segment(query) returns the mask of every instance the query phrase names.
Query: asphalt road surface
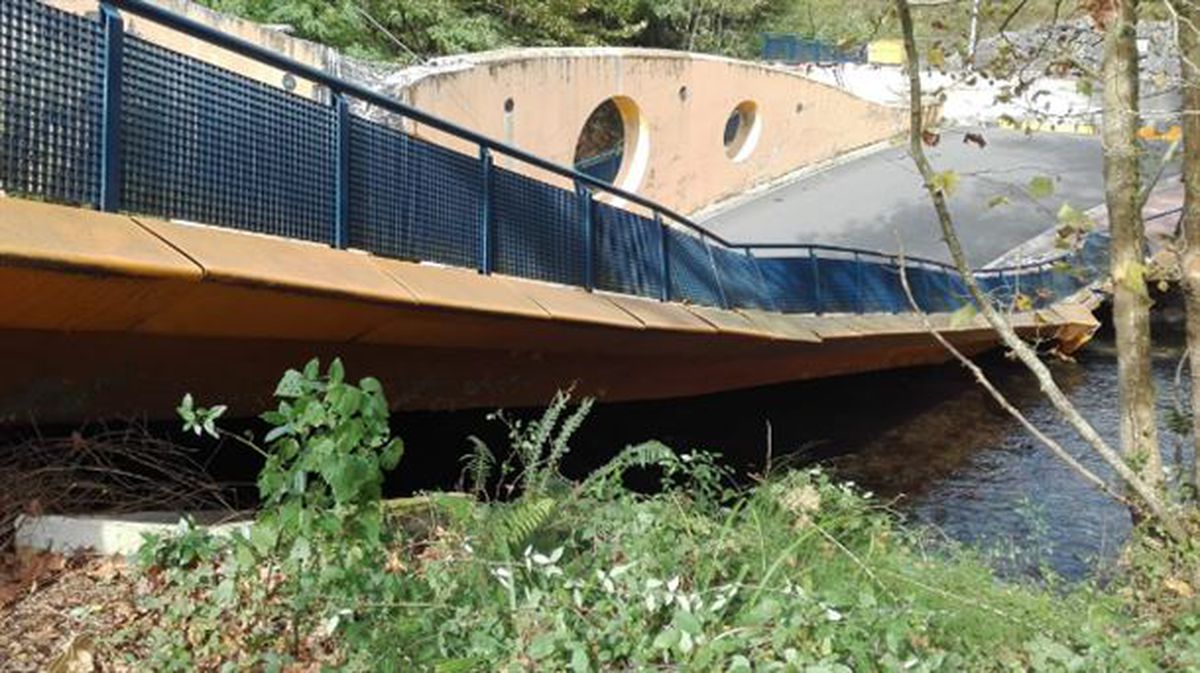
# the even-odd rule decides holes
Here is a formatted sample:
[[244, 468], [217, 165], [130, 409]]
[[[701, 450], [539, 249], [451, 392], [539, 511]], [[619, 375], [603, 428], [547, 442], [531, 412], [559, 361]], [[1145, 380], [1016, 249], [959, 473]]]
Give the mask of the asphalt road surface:
[[[934, 213], [905, 145], [886, 148], [774, 189], [703, 220], [705, 225], [733, 242], [824, 243], [894, 252], [898, 233], [908, 254], [949, 261]], [[945, 130], [937, 147], [926, 149], [937, 171], [953, 170], [962, 178], [949, 201], [955, 224], [973, 265], [980, 266], [1052, 226], [1064, 200], [1081, 211], [1103, 202], [1101, 145], [1097, 137], [1047, 133], [1027, 134], [999, 129], [983, 129], [986, 147], [964, 142], [964, 130]], [[1051, 197], [1032, 199], [1028, 185], [1035, 176], [1048, 176], [1055, 184]], [[1008, 197], [1006, 203], [989, 207], [989, 201], [998, 196]]]

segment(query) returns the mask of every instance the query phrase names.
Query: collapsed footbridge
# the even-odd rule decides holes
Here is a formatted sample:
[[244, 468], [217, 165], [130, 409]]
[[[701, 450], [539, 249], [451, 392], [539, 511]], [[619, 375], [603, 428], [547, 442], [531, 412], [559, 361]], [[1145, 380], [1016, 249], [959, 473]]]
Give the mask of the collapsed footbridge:
[[[717, 235], [647, 195], [686, 194], [689, 179], [713, 198], [730, 180], [703, 185], [694, 164], [656, 165], [621, 101], [613, 104], [624, 131], [619, 165], [606, 174], [590, 169], [606, 160], [603, 151], [546, 158], [412, 105], [143, 0], [111, 0], [89, 17], [31, 0], [5, 0], [0, 12], [0, 259], [0, 422], [63, 421], [134, 413], [165, 418], [183, 391], [224, 402], [246, 415], [260, 410], [281, 370], [315, 356], [342, 356], [353, 371], [378, 375], [398, 408], [435, 408], [537, 404], [565, 385], [608, 399], [660, 398], [941, 361], [946, 357], [914, 312], [899, 281], [902, 264], [921, 308], [962, 349], [974, 353], [995, 346], [996, 338], [981, 320], [952, 321], [950, 315], [968, 301], [961, 279], [943, 263], [868, 250], [814, 244], [758, 244]], [[1096, 323], [1085, 306], [1072, 300], [1103, 268], [1104, 241], [1094, 236], [1079, 250], [1016, 266], [979, 270], [975, 277], [998, 301], [1017, 308], [1011, 319], [1023, 334], [1061, 340], [1067, 350], [1086, 340]], [[747, 108], [736, 105], [718, 149], [730, 160], [729, 176], [742, 189], [820, 157], [778, 162], [787, 138], [767, 135], [766, 103]], [[132, 18], [285, 73], [288, 86], [276, 86], [125, 30]], [[699, 76], [670, 91], [677, 100], [702, 100], [721, 85]], [[862, 139], [865, 145], [897, 130], [881, 123]], [[871, 120], [903, 118], [849, 103]], [[766, 153], [750, 163], [747, 142]], [[689, 212], [703, 204], [680, 197]], [[702, 70], [721, 62], [701, 58]]]

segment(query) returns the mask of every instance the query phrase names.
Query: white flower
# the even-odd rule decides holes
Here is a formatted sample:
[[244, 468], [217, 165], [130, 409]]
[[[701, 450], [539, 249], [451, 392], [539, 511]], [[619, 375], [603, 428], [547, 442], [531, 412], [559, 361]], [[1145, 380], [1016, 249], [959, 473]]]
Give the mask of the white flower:
[[510, 570], [505, 567], [493, 569], [492, 573], [505, 588], [511, 590], [513, 586], [512, 579], [512, 574]]

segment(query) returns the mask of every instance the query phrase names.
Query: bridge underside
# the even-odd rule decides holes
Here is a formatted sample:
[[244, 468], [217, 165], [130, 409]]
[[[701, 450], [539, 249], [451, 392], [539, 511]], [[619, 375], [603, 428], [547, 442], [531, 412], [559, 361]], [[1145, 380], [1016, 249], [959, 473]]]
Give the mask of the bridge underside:
[[[542, 405], [554, 390], [575, 384], [578, 392], [612, 400], [663, 398], [943, 361], [948, 357], [914, 315], [801, 316], [691, 306], [380, 258], [362, 253], [246, 233], [0, 198], [0, 391], [0, 422], [67, 422], [126, 415], [168, 418], [182, 393], [191, 392], [204, 401], [229, 403], [232, 414], [253, 415], [267, 406], [279, 373], [314, 356], [344, 358], [352, 374], [378, 376], [397, 408], [422, 409]], [[1076, 344], [1086, 339], [1097, 323], [1086, 309], [1071, 304], [1013, 316], [1021, 332]], [[979, 321], [951, 327], [945, 314], [932, 316], [958, 346], [972, 354], [996, 345], [994, 334]]]

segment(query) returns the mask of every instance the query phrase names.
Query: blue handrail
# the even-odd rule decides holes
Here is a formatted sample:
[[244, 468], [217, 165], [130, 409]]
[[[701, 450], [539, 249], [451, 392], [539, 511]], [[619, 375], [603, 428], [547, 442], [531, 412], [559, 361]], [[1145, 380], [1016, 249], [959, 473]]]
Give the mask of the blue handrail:
[[109, 0], [100, 4], [124, 10], [183, 33], [324, 86], [336, 93], [347, 94], [393, 113], [549, 172], [647, 208], [727, 246], [734, 247], [729, 242], [663, 205], [566, 166], [561, 165], [425, 112], [365, 87], [339, 78], [317, 68], [297, 61], [238, 37], [220, 31], [187, 17], [179, 15], [145, 0]]
[[[127, 209], [363, 248], [381, 254], [476, 267], [483, 273], [501, 272], [657, 298], [739, 308], [821, 313], [911, 310], [897, 284], [898, 255], [831, 244], [731, 242], [671, 209], [574, 168], [562, 166], [142, 0], [106, 0], [96, 23], [49, 8], [35, 0], [2, 0], [0, 19], [12, 21], [14, 40], [0, 44], [0, 102], [18, 123], [0, 124], [0, 187], [95, 204], [107, 210]], [[124, 34], [121, 10], [328, 88], [329, 107], [278, 91]], [[1067, 252], [1029, 264], [976, 271], [976, 277], [995, 292], [1016, 292], [1028, 276], [1071, 292], [1081, 284], [1052, 269], [1068, 255], [1096, 262], [1094, 240], [1085, 252]], [[952, 266], [936, 260], [906, 255], [923, 309], [950, 311], [968, 300]], [[349, 97], [475, 145], [478, 158], [460, 154], [350, 113]], [[498, 155], [560, 177], [573, 191], [497, 167]], [[47, 90], [89, 91], [94, 79], [98, 101], [45, 98]], [[80, 35], [79, 51], [58, 50], [59, 28]], [[648, 217], [595, 198], [597, 192], [646, 209]], [[79, 59], [47, 69], [44, 59]], [[88, 71], [90, 54], [95, 54], [98, 72]], [[793, 251], [793, 255], [755, 255], [767, 251]]]

